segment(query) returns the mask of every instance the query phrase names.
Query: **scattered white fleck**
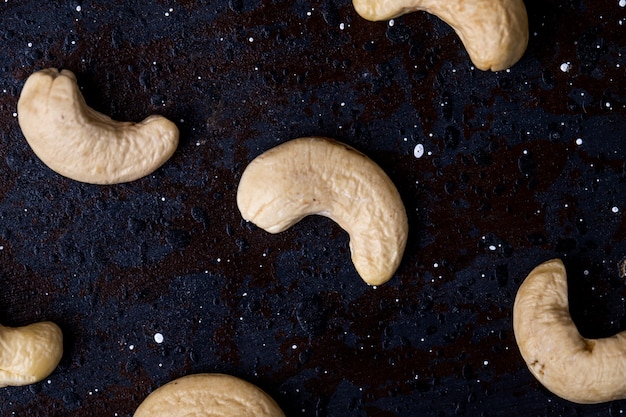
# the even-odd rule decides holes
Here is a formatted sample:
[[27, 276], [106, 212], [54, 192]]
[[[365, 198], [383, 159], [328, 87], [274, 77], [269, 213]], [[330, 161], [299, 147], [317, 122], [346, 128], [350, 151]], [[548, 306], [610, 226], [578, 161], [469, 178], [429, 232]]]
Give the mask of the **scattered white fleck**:
[[488, 360], [484, 360], [483, 365], [486, 366], [490, 363], [489, 362]]
[[244, 297], [245, 297], [249, 294], [246, 292], [245, 292], [241, 295]]
[[295, 350], [297, 349], [297, 345], [295, 343], [293, 346], [292, 344], [292, 349]]
[[419, 159], [420, 158], [424, 155], [424, 145], [422, 144], [417, 144], [414, 149], [414, 156]]
[[163, 343], [164, 339], [164, 336], [160, 333], [156, 333], [154, 336], [154, 338], [155, 342], [159, 344]]
[[76, 7], [76, 11], [79, 12], [81, 12], [82, 8], [80, 5], [77, 5]]
[[345, 23], [341, 22], [339, 26], [340, 30], [344, 30], [345, 28]]
[[[613, 213], [617, 213], [619, 212], [619, 208], [617, 206], [613, 206], [615, 207], [611, 207], [613, 208], [611, 209]], [[2, 249], [1, 245], [0, 247], [0, 251]]]
[[583, 144], [583, 142], [582, 138], [577, 138], [575, 143], [579, 146]]
[[29, 48], [33, 46], [33, 43], [32, 42], [28, 42], [27, 46], [29, 47]]
[[17, 117], [18, 113], [17, 115], [17, 112], [13, 112], [12, 116], [15, 117]]
[[619, 2], [619, 6], [623, 8], [624, 7], [626, 7], [626, 0], [620, 0]]
[[489, 250], [494, 251], [498, 248], [497, 247], [493, 245], [490, 245], [489, 248]]
[[162, 196], [161, 201], [165, 202], [167, 200], [165, 199], [167, 198], [163, 197]]
[[249, 37], [248, 40], [248, 41], [252, 43], [253, 41], [254, 43], [254, 38], [253, 37]]
[[130, 351], [134, 350], [134, 345], [130, 344], [132, 345], [129, 345], [129, 350], [132, 350]]
[[584, 270], [583, 273], [585, 276], [589, 275], [589, 271], [588, 270]]
[[434, 268], [438, 268], [439, 266], [439, 264], [438, 263], [434, 263], [433, 266]]
[[391, 27], [395, 25], [395, 22], [392, 18], [389, 22], [389, 26]]
[[571, 62], [565, 62], [560, 65], [560, 70], [565, 73], [570, 71], [572, 68], [572, 66]]

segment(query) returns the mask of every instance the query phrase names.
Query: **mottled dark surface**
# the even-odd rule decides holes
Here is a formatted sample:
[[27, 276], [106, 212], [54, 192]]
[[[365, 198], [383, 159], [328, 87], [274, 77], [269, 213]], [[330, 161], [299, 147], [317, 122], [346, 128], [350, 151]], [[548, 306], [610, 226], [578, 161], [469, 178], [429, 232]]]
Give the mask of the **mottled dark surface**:
[[[517, 287], [534, 266], [553, 257], [563, 258], [569, 271], [572, 313], [583, 335], [599, 338], [626, 329], [625, 289], [616, 264], [626, 255], [626, 9], [616, 0], [527, 0], [531, 37], [526, 55], [509, 71], [495, 73], [475, 71], [454, 32], [437, 18], [420, 12], [396, 19], [392, 25], [361, 20], [347, 0], [79, 1], [44, 2], [4, 0], [0, 10], [0, 323], [14, 326], [53, 319], [65, 331], [65, 353], [57, 370], [40, 384], [0, 389], [0, 416], [129, 416], [150, 391], [177, 377], [196, 372], [223, 372], [238, 375], [268, 391], [289, 416], [619, 416], [626, 402], [582, 406], [563, 401], [542, 388], [525, 367], [513, 335], [511, 313]], [[398, 186], [410, 217], [410, 238], [403, 263], [392, 280], [376, 289], [365, 286], [350, 263], [347, 235], [327, 218], [308, 218], [283, 234], [270, 235], [242, 221], [235, 203], [236, 184], [247, 163], [258, 154], [291, 138], [322, 134], [353, 145], [379, 163]], [[33, 153], [22, 136], [15, 113], [21, 85], [33, 71], [50, 66], [74, 70], [89, 105], [119, 120], [140, 120], [153, 112], [162, 114], [179, 124], [182, 142], [172, 160], [152, 175], [128, 184], [105, 186], [85, 185], [54, 174]], [[418, 159], [412, 154], [416, 144], [423, 144], [427, 154]]]

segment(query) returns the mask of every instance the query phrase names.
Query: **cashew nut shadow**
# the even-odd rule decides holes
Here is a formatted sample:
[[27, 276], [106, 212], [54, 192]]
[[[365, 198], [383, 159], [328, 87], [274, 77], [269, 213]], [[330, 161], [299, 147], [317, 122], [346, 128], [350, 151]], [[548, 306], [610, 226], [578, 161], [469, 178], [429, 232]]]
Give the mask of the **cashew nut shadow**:
[[586, 404], [606, 402], [626, 398], [626, 332], [621, 332], [611, 337], [596, 339], [587, 339], [580, 334], [569, 313], [568, 291], [566, 270], [561, 260], [553, 259], [538, 266], [531, 272], [520, 287], [516, 296], [513, 313], [514, 334], [522, 356], [532, 374], [549, 390], [560, 397], [576, 403]]
[[49, 68], [34, 73], [27, 79], [18, 102], [18, 121], [24, 136], [34, 152], [48, 167], [61, 175], [82, 182], [96, 184], [112, 184], [132, 181], [150, 174], [166, 162], [174, 153], [178, 145], [179, 131], [175, 124], [161, 116], [152, 115], [139, 123], [114, 121], [109, 117], [88, 107], [78, 87], [75, 76], [71, 71]]
[[260, 155], [249, 164], [242, 175], [237, 194], [237, 203], [242, 217], [271, 233], [278, 233], [287, 229], [308, 215], [316, 214], [328, 217], [333, 220], [348, 233], [353, 264], [361, 277], [368, 285], [379, 285], [389, 280], [399, 266], [406, 244], [408, 232], [408, 222], [403, 203], [395, 186], [382, 169], [370, 159], [350, 146], [327, 138], [307, 137], [288, 141]]
[[529, 39], [528, 18], [523, 0], [353, 0], [353, 5], [357, 13], [363, 18], [373, 21], [387, 20], [416, 11], [425, 11], [438, 17], [453, 28], [464, 45], [471, 60], [478, 69], [497, 71], [509, 68], [517, 62], [525, 53]]

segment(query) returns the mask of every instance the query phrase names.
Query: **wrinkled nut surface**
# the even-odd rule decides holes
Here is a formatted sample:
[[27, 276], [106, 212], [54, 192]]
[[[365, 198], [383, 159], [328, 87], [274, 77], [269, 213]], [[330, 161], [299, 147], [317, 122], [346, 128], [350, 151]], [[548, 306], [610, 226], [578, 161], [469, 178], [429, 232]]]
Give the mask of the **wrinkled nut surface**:
[[157, 389], [147, 396], [134, 413], [134, 417], [173, 417], [180, 416], [209, 417], [285, 417], [284, 413], [272, 398], [258, 387], [241, 379], [226, 374], [210, 374], [197, 374], [185, 376], [170, 382]]
[[497, 71], [507, 69], [516, 63], [523, 55], [527, 47], [529, 35], [528, 30], [528, 17], [523, 0], [353, 0], [354, 8], [359, 15], [368, 20], [377, 21], [390, 19], [408, 13], [416, 11], [424, 11], [437, 16], [453, 28], [464, 45], [471, 60], [478, 69]]
[[408, 222], [403, 203], [395, 186], [382, 169], [370, 159], [350, 146], [327, 138], [309, 137], [290, 140], [260, 155], [249, 164], [242, 175], [237, 194], [237, 203], [243, 218], [271, 233], [276, 233], [286, 230], [306, 216], [314, 214], [326, 216], [338, 223], [349, 235], [352, 260], [357, 271], [365, 282], [371, 285], [379, 285], [389, 280], [399, 265], [405, 248], [408, 232]]
[[28, 385], [39, 381], [50, 375], [59, 363], [63, 353], [63, 336], [59, 327], [51, 322], [40, 322], [17, 328], [0, 326], [0, 387]]
[[513, 313], [514, 334], [522, 356], [532, 374], [549, 390], [560, 397], [576, 403], [597, 403], [626, 398], [626, 331], [607, 338], [589, 339], [582, 337], [570, 316], [569, 309], [566, 270], [561, 260], [553, 259], [538, 266], [527, 277], [519, 289], [515, 301]]
[[78, 181], [95, 184], [112, 184], [132, 181], [150, 174], [162, 165], [172, 156], [178, 145], [179, 131], [175, 124], [161, 116], [152, 115], [139, 123], [115, 121], [109, 117], [88, 107], [78, 87], [75, 76], [71, 71], [49, 68], [34, 73], [26, 81], [18, 102], [18, 120], [24, 136], [35, 153], [48, 167], [62, 175]]

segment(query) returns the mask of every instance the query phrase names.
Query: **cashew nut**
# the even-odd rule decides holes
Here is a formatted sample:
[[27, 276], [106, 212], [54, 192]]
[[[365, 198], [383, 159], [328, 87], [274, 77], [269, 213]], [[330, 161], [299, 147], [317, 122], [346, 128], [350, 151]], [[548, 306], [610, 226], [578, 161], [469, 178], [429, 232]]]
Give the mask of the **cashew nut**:
[[51, 374], [58, 364], [63, 354], [63, 336], [59, 327], [51, 322], [40, 322], [15, 328], [0, 326], [0, 387], [28, 385], [39, 381]]
[[243, 218], [271, 233], [284, 231], [308, 215], [315, 214], [326, 216], [338, 223], [349, 235], [352, 260], [357, 271], [365, 282], [371, 285], [379, 285], [389, 280], [399, 265], [405, 248], [408, 232], [408, 221], [402, 201], [396, 187], [382, 169], [370, 159], [350, 146], [330, 139], [318, 137], [308, 137], [288, 141], [262, 154], [251, 162], [242, 175], [237, 194], [237, 203]]
[[526, 10], [523, 0], [353, 0], [354, 9], [363, 18], [374, 21], [385, 20], [416, 11], [424, 11], [437, 16], [453, 28], [463, 43], [473, 63], [478, 69], [495, 71], [507, 69], [518, 61], [526, 50], [529, 36], [528, 31], [528, 19]]
[[565, 268], [561, 260], [553, 259], [538, 266], [527, 277], [519, 289], [515, 301], [513, 313], [514, 334], [522, 356], [532, 374], [549, 390], [560, 397], [576, 403], [597, 403], [626, 398], [626, 331], [607, 338], [595, 339], [587, 339], [580, 334], [569, 313], [567, 278]]
[[272, 398], [258, 387], [241, 379], [229, 375], [208, 373], [185, 376], [170, 382], [157, 389], [147, 396], [134, 413], [134, 417], [160, 417], [183, 416], [208, 417], [216, 416], [223, 417], [238, 417], [242, 416], [257, 417], [286, 417], [283, 412]]
[[150, 116], [139, 123], [113, 121], [110, 117], [88, 107], [78, 87], [75, 75], [70, 71], [50, 68], [36, 72], [29, 77], [24, 86], [18, 102], [18, 120], [24, 136], [35, 153], [48, 167], [62, 175], [78, 181], [96, 184], [111, 184], [132, 181], [152, 173], [170, 158], [178, 145], [179, 132], [175, 124], [161, 116]]

